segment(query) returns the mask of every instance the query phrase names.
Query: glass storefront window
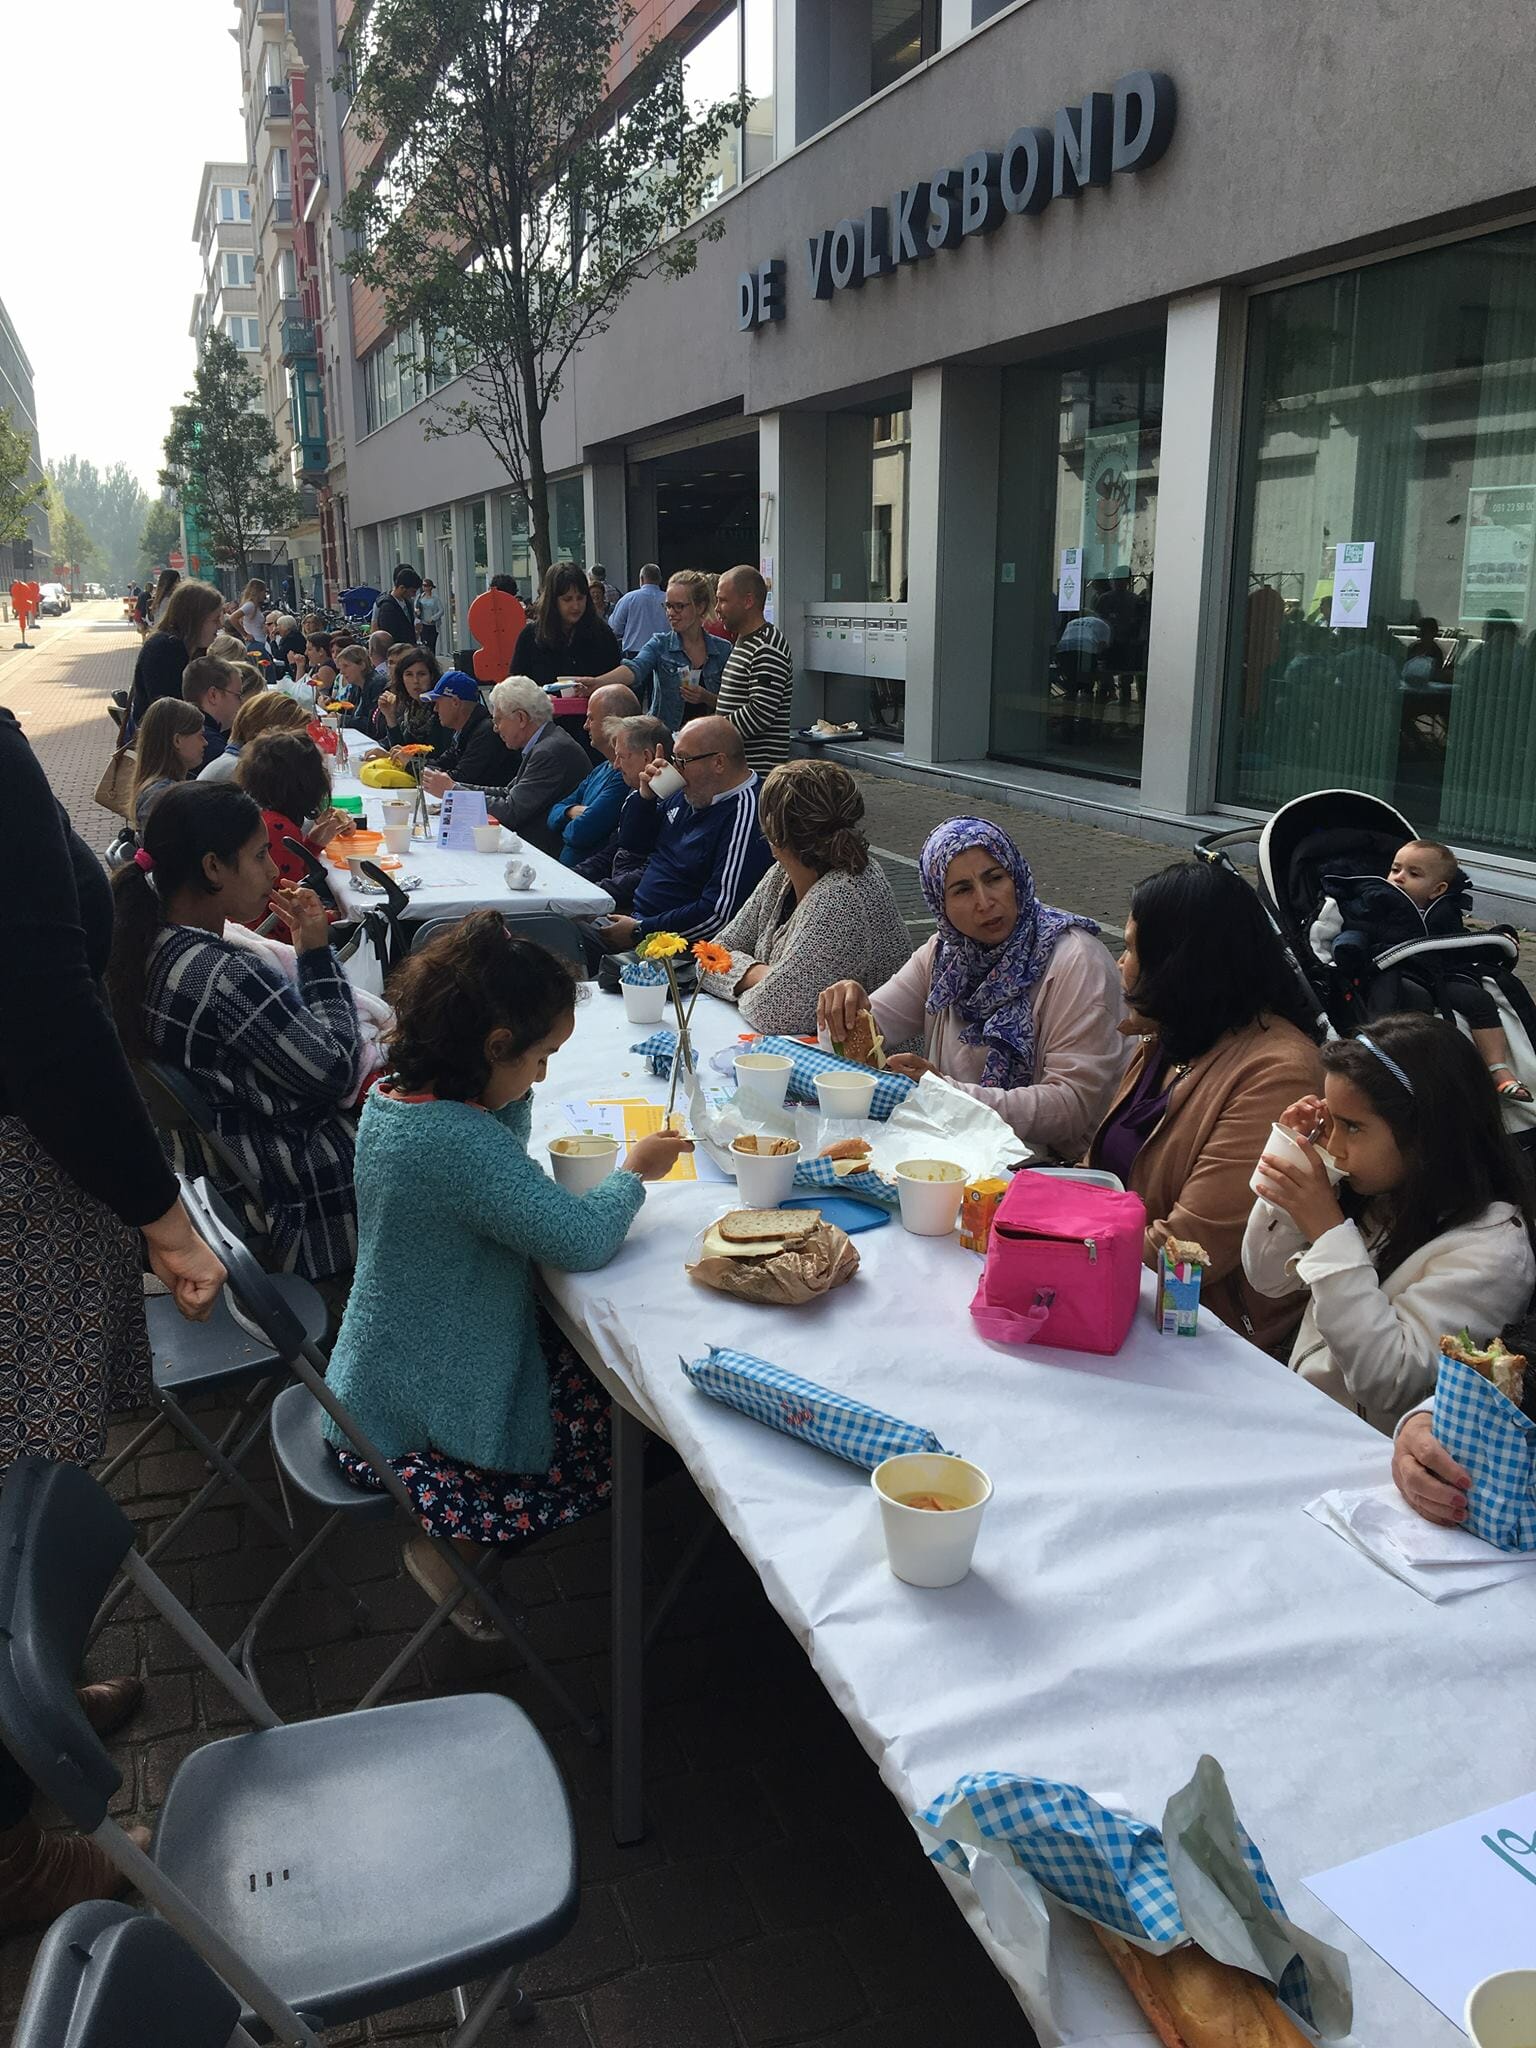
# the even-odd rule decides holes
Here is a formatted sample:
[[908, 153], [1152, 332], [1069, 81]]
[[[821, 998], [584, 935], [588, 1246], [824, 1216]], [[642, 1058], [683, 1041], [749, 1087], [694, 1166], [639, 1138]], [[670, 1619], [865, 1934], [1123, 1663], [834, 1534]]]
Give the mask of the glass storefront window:
[[994, 756], [1127, 782], [1139, 781], [1156, 533], [1164, 351], [1160, 340], [1065, 369], [1018, 365], [1003, 374], [990, 753]]
[[827, 415], [826, 599], [854, 602], [906, 602], [908, 521], [911, 433], [909, 391], [861, 407]]
[[472, 549], [472, 578], [477, 593], [488, 587], [489, 575], [487, 536], [486, 502], [482, 497], [470, 502]]
[[1233, 613], [1219, 792], [1226, 801], [1266, 810], [1317, 787], [1352, 786], [1392, 800], [1418, 832], [1536, 856], [1536, 779], [1528, 770], [1536, 740], [1536, 613], [1530, 574], [1536, 527], [1536, 227], [1524, 226], [1262, 295], [1251, 306]]
[[521, 493], [514, 492], [503, 496], [496, 501], [495, 515], [499, 523], [501, 554], [505, 572], [513, 577], [524, 600], [529, 602], [537, 593], [537, 581], [530, 541], [527, 501]]
[[553, 560], [586, 563], [584, 487], [582, 475], [558, 480], [550, 486], [549, 495]]

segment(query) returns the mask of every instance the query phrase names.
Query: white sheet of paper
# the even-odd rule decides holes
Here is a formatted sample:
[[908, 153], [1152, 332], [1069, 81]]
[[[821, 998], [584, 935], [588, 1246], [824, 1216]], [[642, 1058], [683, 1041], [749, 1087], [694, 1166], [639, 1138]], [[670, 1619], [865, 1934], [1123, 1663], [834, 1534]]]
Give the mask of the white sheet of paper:
[[484, 792], [454, 788], [445, 793], [442, 803], [437, 840], [439, 847], [474, 851], [473, 830], [489, 822]]
[[[1468, 1991], [1485, 1976], [1504, 1970], [1530, 1967], [1536, 1955], [1536, 1791], [1304, 1880], [1308, 1889], [1451, 2021], [1460, 2026]], [[1517, 1697], [1509, 1702], [1512, 1712], [1523, 1712]]]
[[1063, 612], [1075, 612], [1079, 609], [1082, 583], [1082, 549], [1077, 547], [1061, 549], [1058, 585], [1058, 611]]
[[597, 1103], [584, 1101], [568, 1100], [561, 1105], [573, 1133], [594, 1133], [611, 1135], [623, 1146], [625, 1139], [623, 1109], [616, 1103]]
[[1334, 583], [1330, 617], [1332, 627], [1364, 629], [1369, 620], [1374, 554], [1374, 541], [1339, 542], [1335, 554]]

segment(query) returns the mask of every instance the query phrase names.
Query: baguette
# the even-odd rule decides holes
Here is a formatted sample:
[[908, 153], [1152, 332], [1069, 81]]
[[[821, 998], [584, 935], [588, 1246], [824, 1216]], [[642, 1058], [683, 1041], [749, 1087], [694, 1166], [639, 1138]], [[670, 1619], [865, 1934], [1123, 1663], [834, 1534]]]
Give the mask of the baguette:
[[1095, 1922], [1093, 1929], [1165, 2048], [1309, 2048], [1306, 2038], [1285, 2013], [1269, 1984], [1255, 1975], [1216, 1961], [1191, 1942], [1156, 1956], [1141, 1950]]
[[839, 1141], [822, 1149], [818, 1157], [828, 1159], [837, 1177], [844, 1177], [866, 1170], [872, 1156], [872, 1149], [867, 1140], [853, 1138]]
[[1493, 1383], [1498, 1391], [1518, 1407], [1522, 1405], [1527, 1371], [1526, 1357], [1511, 1351], [1496, 1336], [1486, 1348], [1480, 1349], [1472, 1344], [1469, 1333], [1464, 1330], [1460, 1336], [1444, 1335], [1439, 1345], [1443, 1354], [1466, 1364]]

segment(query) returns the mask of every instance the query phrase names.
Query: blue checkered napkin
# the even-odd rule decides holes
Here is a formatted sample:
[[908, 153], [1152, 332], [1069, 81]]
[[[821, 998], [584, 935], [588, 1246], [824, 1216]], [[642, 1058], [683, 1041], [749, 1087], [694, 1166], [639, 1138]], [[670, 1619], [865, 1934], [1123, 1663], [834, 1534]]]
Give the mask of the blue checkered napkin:
[[620, 971], [621, 983], [633, 986], [655, 986], [665, 983], [667, 979], [666, 969], [661, 963], [647, 960], [635, 960], [624, 963]]
[[669, 1080], [677, 1043], [677, 1033], [669, 1029], [661, 1029], [629, 1048], [631, 1052], [644, 1057], [651, 1073], [662, 1080]]
[[1536, 1551], [1536, 1424], [1470, 1365], [1441, 1355], [1431, 1424], [1434, 1436], [1474, 1478], [1463, 1527], [1502, 1550], [1520, 1552]]
[[730, 1348], [711, 1346], [706, 1357], [679, 1361], [686, 1376], [700, 1391], [787, 1435], [801, 1439], [870, 1471], [887, 1457], [903, 1453], [942, 1453], [943, 1448], [933, 1433], [785, 1371], [760, 1358]]
[[898, 1190], [874, 1172], [864, 1171], [842, 1177], [835, 1173], [831, 1159], [813, 1157], [802, 1159], [795, 1173], [794, 1186], [797, 1191], [826, 1191], [866, 1196], [894, 1209], [899, 1204]]
[[[815, 1082], [817, 1074], [837, 1071], [866, 1074], [871, 1070], [856, 1063], [842, 1059], [815, 1046], [808, 1046], [793, 1038], [765, 1037], [751, 1046], [753, 1051], [788, 1056], [793, 1063], [789, 1091], [791, 1098], [814, 1105], [818, 1103]], [[915, 1083], [894, 1073], [882, 1072], [877, 1076], [869, 1116], [878, 1121], [885, 1121], [913, 1090]]]

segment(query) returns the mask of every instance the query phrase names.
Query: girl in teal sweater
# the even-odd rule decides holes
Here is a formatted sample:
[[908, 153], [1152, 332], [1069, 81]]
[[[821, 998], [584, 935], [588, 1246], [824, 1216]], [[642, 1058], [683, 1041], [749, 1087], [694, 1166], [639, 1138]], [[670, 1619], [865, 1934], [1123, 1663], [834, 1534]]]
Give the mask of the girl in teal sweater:
[[[643, 1180], [664, 1178], [688, 1143], [679, 1133], [661, 1132], [634, 1143], [620, 1168], [584, 1196], [565, 1192], [528, 1155], [531, 1089], [573, 1030], [577, 983], [566, 964], [535, 943], [509, 935], [497, 912], [478, 912], [410, 955], [391, 989], [396, 1018], [384, 1081], [368, 1096], [358, 1128], [355, 1164], [359, 1248], [352, 1290], [327, 1378], [410, 1490], [424, 1527], [450, 1536], [477, 1559], [487, 1546], [518, 1546], [605, 1505], [610, 1492], [608, 1400], [535, 1299], [532, 1268], [537, 1262], [572, 1271], [600, 1268], [616, 1253], [644, 1199]], [[423, 1538], [406, 1546], [406, 1566], [436, 1601], [453, 1583], [442, 1559]], [[328, 1421], [331, 1445], [348, 1476], [363, 1487], [380, 1483]], [[452, 1617], [480, 1640], [495, 1632], [469, 1600]], [[413, 1256], [402, 1268], [398, 1249], [409, 1242]]]

